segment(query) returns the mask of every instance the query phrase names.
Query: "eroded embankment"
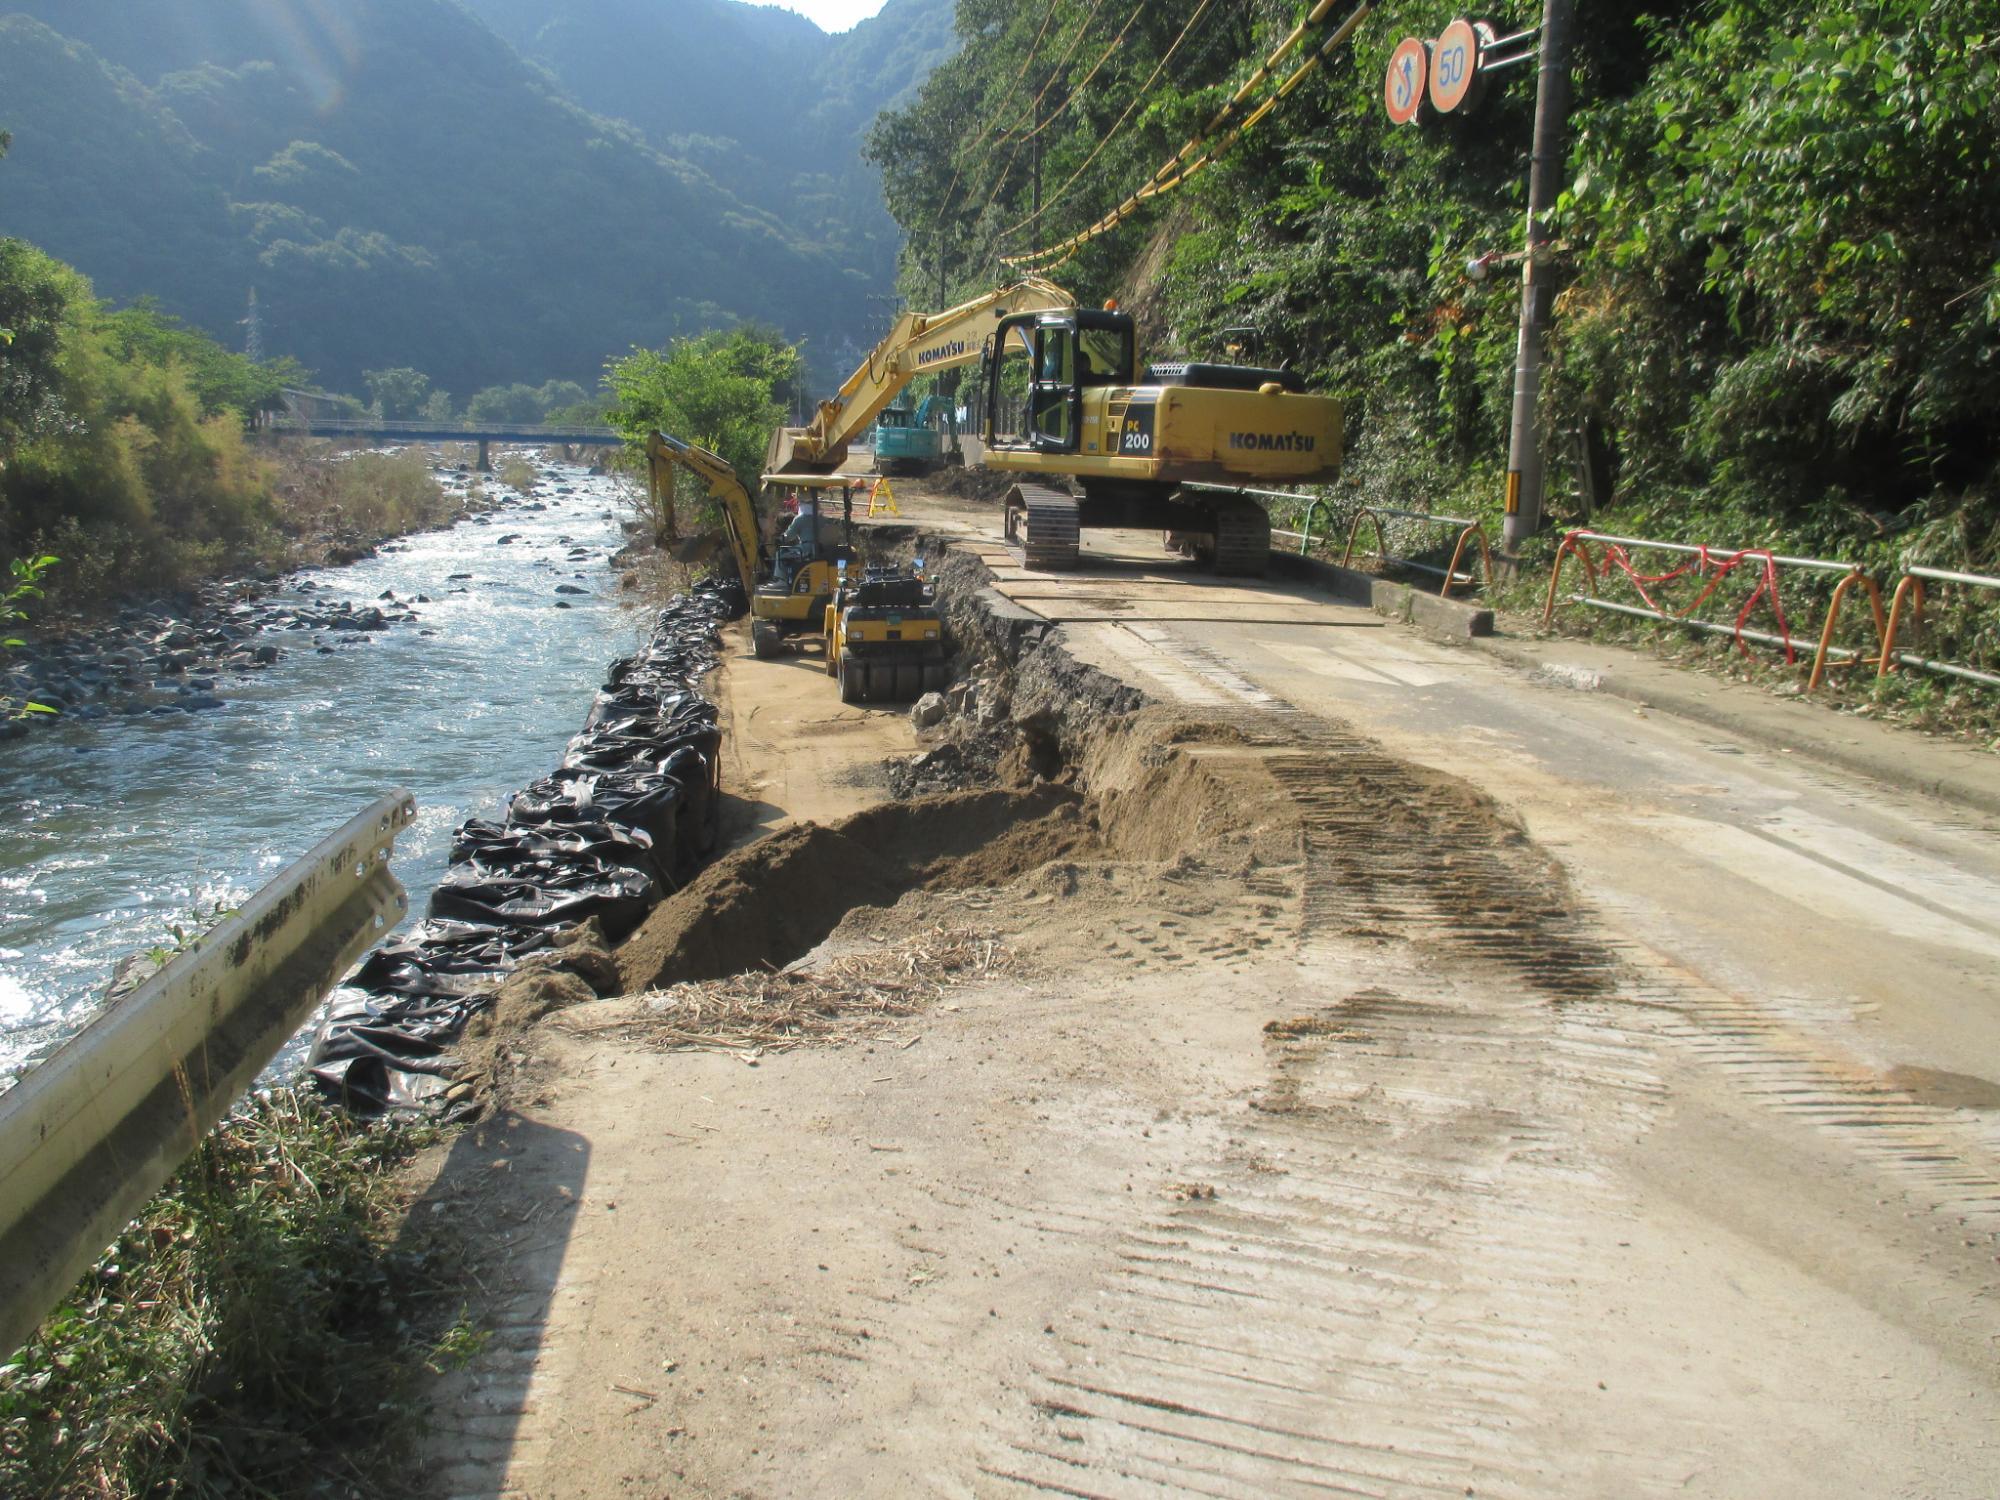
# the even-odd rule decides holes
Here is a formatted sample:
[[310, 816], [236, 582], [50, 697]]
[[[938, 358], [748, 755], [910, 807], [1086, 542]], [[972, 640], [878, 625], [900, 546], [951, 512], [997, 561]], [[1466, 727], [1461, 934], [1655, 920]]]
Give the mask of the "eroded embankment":
[[794, 962], [823, 943], [894, 928], [986, 908], [984, 900], [944, 896], [1022, 883], [1017, 899], [1045, 904], [1031, 922], [1037, 948], [1101, 962], [1177, 962], [1183, 951], [1232, 955], [1318, 933], [1369, 943], [1420, 941], [1506, 973], [1557, 999], [1601, 992], [1616, 965], [1583, 927], [1562, 874], [1490, 799], [1457, 779], [1398, 759], [1340, 724], [1263, 695], [1237, 710], [1196, 712], [1161, 702], [1069, 654], [1060, 630], [1006, 601], [977, 557], [926, 540], [959, 659], [945, 719], [926, 733], [927, 750], [890, 770], [898, 800], [828, 825], [799, 824], [727, 855], [655, 910], [618, 956], [628, 994]]

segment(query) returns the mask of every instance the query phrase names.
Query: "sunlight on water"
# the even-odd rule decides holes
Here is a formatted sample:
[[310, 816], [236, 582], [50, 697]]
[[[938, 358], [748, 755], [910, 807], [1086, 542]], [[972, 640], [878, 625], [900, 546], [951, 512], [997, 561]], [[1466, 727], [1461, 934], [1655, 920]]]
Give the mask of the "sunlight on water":
[[[534, 492], [545, 510], [511, 509], [407, 542], [355, 566], [300, 575], [288, 599], [371, 603], [387, 589], [414, 605], [420, 621], [362, 638], [326, 632], [324, 655], [308, 630], [264, 634], [286, 653], [269, 671], [218, 681], [224, 709], [166, 720], [120, 718], [55, 727], [8, 746], [0, 765], [0, 1073], [41, 1050], [87, 1018], [120, 957], [168, 942], [168, 926], [237, 902], [383, 792], [400, 785], [416, 794], [421, 815], [399, 840], [395, 866], [419, 912], [443, 867], [451, 833], [467, 816], [499, 816], [510, 793], [553, 768], [582, 721], [607, 663], [634, 648], [644, 621], [616, 604], [604, 556], [621, 545], [615, 484], [563, 465]], [[588, 590], [559, 600], [560, 584]]]

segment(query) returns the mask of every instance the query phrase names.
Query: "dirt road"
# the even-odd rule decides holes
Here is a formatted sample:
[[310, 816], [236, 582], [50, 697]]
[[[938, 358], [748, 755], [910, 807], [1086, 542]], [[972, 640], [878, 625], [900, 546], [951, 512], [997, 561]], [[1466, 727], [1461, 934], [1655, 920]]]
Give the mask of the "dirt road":
[[[1677, 721], [1550, 685], [1279, 583], [1200, 590], [1117, 536], [1092, 542], [1116, 587], [1048, 586], [989, 557], [996, 586], [1063, 627], [993, 681], [1032, 743], [1012, 790], [933, 797], [740, 853], [662, 908], [649, 953], [682, 952], [696, 918], [774, 891], [761, 961], [825, 974], [819, 1040], [795, 1048], [724, 1021], [725, 987], [564, 1011], [519, 1040], [528, 1065], [508, 1107], [440, 1160], [427, 1196], [493, 1225], [480, 1291], [493, 1343], [440, 1393], [440, 1495], [993, 1495], [1986, 1496], [2000, 1491], [1995, 1354], [2000, 1345], [2000, 849], [1989, 821], [1816, 772]], [[879, 760], [918, 748], [900, 715], [842, 707], [805, 664], [757, 663], [739, 648], [725, 670], [743, 828], [839, 818], [887, 795]], [[1046, 700], [1079, 662], [1147, 695], [1065, 719]], [[705, 1024], [713, 1050], [669, 1050]]]

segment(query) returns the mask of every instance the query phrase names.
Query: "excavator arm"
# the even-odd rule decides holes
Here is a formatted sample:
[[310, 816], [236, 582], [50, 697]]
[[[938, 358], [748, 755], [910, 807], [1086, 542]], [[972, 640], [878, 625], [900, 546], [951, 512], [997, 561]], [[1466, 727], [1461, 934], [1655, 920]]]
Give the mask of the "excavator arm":
[[698, 478], [717, 502], [723, 517], [726, 535], [746, 597], [754, 596], [762, 562], [760, 533], [751, 496], [728, 462], [707, 449], [656, 431], [647, 439], [648, 481], [656, 509], [663, 499], [671, 500], [673, 469], [677, 464]]
[[1032, 276], [936, 314], [902, 312], [892, 329], [830, 399], [820, 403], [812, 423], [804, 428], [779, 428], [773, 435], [765, 467], [767, 473], [831, 472], [844, 460], [849, 443], [870, 425], [885, 406], [916, 377], [975, 362], [983, 356], [986, 335], [996, 318], [1015, 313], [1058, 310], [1076, 305], [1070, 293], [1051, 282]]

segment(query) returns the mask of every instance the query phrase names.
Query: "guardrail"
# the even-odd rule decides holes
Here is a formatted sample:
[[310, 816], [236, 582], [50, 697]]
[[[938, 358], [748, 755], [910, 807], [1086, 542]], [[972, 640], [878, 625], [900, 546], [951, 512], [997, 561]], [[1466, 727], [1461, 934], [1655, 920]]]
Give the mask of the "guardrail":
[[[1476, 544], [1481, 559], [1483, 578], [1490, 592], [1492, 581], [1491, 549], [1482, 524], [1473, 518], [1455, 517], [1383, 506], [1356, 507], [1341, 560], [1342, 567], [1350, 562], [1361, 521], [1372, 520], [1376, 530], [1378, 561], [1440, 576], [1440, 595], [1447, 595], [1454, 585], [1479, 583], [1481, 579], [1459, 569], [1469, 545]], [[1384, 517], [1459, 528], [1450, 562], [1443, 568], [1388, 551]], [[1272, 536], [1298, 539], [1298, 554], [1308, 554], [1313, 540], [1313, 519], [1324, 508], [1330, 519], [1338, 507], [1330, 497], [1258, 488], [1229, 486], [1195, 482], [1185, 486], [1190, 489], [1307, 504], [1302, 531], [1273, 529]]]
[[399, 790], [381, 798], [259, 890], [238, 910], [93, 1020], [0, 1098], [0, 1358], [18, 1347], [254, 1080], [351, 963], [407, 914], [407, 895], [387, 865], [395, 838], [415, 817], [411, 796]]
[[[1879, 678], [1901, 664], [2000, 687], [2000, 676], [1895, 648], [1906, 618], [1920, 629], [1926, 580], [2000, 589], [2000, 578], [1912, 566], [1903, 573], [1885, 617], [1880, 582], [1859, 565], [1835, 560], [1782, 555], [1765, 548], [1726, 549], [1576, 530], [1563, 536], [1552, 566], [1543, 619], [1544, 628], [1552, 624], [1559, 602], [1570, 603], [1731, 637], [1746, 657], [1749, 641], [1782, 649], [1787, 665], [1797, 663], [1798, 647], [1780, 595], [1779, 571], [1787, 568], [1837, 577], [1818, 634], [1806, 690], [1815, 691], [1831, 670], [1873, 666]], [[1714, 595], [1736, 569], [1748, 565], [1756, 582], [1729, 626], [1693, 616]], [[1865, 596], [1875, 633], [1875, 650], [1834, 644], [1842, 608], [1856, 590]], [[1704, 584], [1695, 598], [1680, 610], [1666, 609], [1649, 591], [1691, 576]], [[1629, 549], [1657, 551], [1692, 558], [1691, 562], [1658, 574], [1643, 574], [1632, 564]], [[1608, 581], [1615, 568], [1630, 581], [1645, 607], [1599, 598], [1599, 581]], [[1586, 591], [1559, 597], [1563, 566], [1573, 556], [1583, 568]], [[1777, 628], [1776, 633], [1748, 628], [1748, 620], [1760, 601], [1767, 602]]]

